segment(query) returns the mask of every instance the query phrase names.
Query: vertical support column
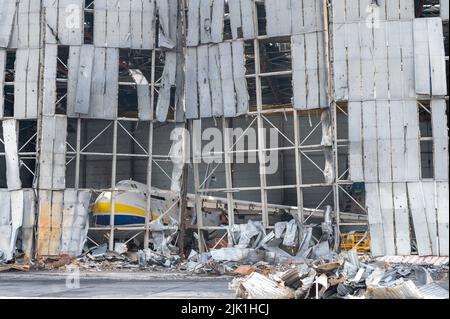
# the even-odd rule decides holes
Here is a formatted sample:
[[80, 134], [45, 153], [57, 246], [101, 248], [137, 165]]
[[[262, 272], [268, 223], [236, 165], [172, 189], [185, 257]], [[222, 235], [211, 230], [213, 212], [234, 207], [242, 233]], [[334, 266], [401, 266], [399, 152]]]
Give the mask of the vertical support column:
[[110, 231], [109, 246], [109, 250], [114, 250], [114, 241], [115, 223], [115, 219], [116, 185], [116, 181], [117, 159], [117, 138], [118, 122], [117, 117], [114, 121], [113, 132], [113, 153], [111, 179], [111, 192], [110, 209], [111, 207], [110, 214]]
[[149, 128], [148, 151], [147, 176], [147, 198], [146, 207], [145, 226], [144, 248], [149, 248], [149, 237], [150, 233], [149, 226], [151, 210], [151, 201], [152, 179], [153, 155], [153, 147], [154, 125], [154, 111], [155, 89], [155, 75], [156, 55], [156, 51], [153, 49], [151, 59], [152, 59], [151, 66], [151, 81], [150, 85], [151, 89], [150, 96], [150, 117]]
[[[197, 221], [198, 242], [199, 252], [202, 253], [206, 250], [203, 244], [202, 235], [203, 222], [202, 203], [200, 191], [199, 163], [201, 162], [201, 136], [197, 136], [197, 133], [201, 133], [201, 120], [189, 120], [189, 124], [190, 128], [192, 144], [193, 168], [194, 179], [195, 199], [195, 210]], [[197, 127], [198, 124], [200, 127]]]
[[80, 186], [80, 177], [79, 179], [80, 171], [80, 160], [81, 154], [80, 156], [81, 148], [81, 118], [77, 118], [77, 124], [76, 143], [76, 154], [75, 173], [75, 189], [79, 190]]
[[340, 242], [340, 230], [339, 185], [338, 155], [337, 130], [337, 106], [332, 92], [334, 92], [334, 83], [331, 70], [330, 56], [330, 52], [333, 52], [332, 47], [332, 41], [330, 41], [330, 31], [329, 27], [330, 23], [328, 15], [328, 7], [327, 0], [322, 0], [324, 20], [324, 39], [325, 43], [324, 48], [327, 74], [328, 88], [327, 92], [329, 101], [331, 101], [330, 110], [332, 123], [333, 137], [332, 148], [334, 162], [333, 165], [334, 172], [333, 183], [333, 197], [336, 222], [335, 239], [335, 245], [334, 250], [339, 252]]
[[302, 169], [300, 149], [299, 150], [300, 144], [300, 131], [299, 124], [298, 113], [296, 109], [293, 110], [294, 138], [295, 153], [296, 175], [296, 182], [297, 204], [297, 209], [298, 219], [303, 227], [304, 219], [303, 195], [303, 191], [301, 187], [302, 181]]
[[[267, 192], [266, 187], [267, 183], [266, 178], [266, 164], [265, 151], [266, 146], [262, 113], [262, 90], [260, 72], [261, 74], [260, 55], [260, 51], [259, 40], [256, 38], [254, 41], [255, 71], [256, 92], [257, 112], [257, 120], [258, 148], [258, 153], [260, 172], [259, 170], [260, 176], [261, 200], [262, 210], [262, 219], [263, 225], [266, 229], [269, 225], [268, 217], [267, 198]], [[260, 34], [259, 33], [258, 28], [258, 24], [256, 20], [256, 14], [254, 20], [254, 24], [256, 28], [256, 35]], [[256, 4], [252, 4], [255, 6], [255, 13], [256, 11]]]
[[[232, 187], [233, 189], [232, 169], [233, 154], [232, 140], [231, 141], [232, 136], [230, 128], [231, 119], [223, 118], [222, 122], [223, 126], [223, 134], [225, 169], [226, 187], [229, 191]], [[227, 192], [227, 207], [229, 227], [234, 226], [234, 200], [232, 192]], [[228, 242], [232, 243], [231, 233], [229, 230], [228, 235]]]

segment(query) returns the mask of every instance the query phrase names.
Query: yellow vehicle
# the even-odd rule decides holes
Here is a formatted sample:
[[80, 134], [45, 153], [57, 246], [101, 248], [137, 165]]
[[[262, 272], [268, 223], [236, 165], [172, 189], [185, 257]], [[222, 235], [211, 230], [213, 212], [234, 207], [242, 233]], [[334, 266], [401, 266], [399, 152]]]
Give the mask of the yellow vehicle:
[[341, 244], [340, 246], [342, 251], [347, 251], [353, 249], [351, 248], [356, 248], [357, 252], [365, 253], [370, 251], [370, 239], [368, 234], [366, 233], [355, 232], [351, 232], [349, 233], [342, 233], [340, 234]]

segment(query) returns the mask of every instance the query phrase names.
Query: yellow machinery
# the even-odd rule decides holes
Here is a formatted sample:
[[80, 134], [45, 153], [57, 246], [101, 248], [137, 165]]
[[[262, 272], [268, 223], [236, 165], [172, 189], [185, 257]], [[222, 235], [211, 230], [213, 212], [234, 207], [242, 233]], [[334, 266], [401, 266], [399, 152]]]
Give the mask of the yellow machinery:
[[370, 239], [368, 234], [366, 233], [351, 232], [349, 233], [342, 233], [340, 234], [341, 242], [341, 250], [343, 251], [347, 251], [353, 249], [351, 248], [356, 248], [357, 252], [365, 253], [366, 252], [370, 251]]

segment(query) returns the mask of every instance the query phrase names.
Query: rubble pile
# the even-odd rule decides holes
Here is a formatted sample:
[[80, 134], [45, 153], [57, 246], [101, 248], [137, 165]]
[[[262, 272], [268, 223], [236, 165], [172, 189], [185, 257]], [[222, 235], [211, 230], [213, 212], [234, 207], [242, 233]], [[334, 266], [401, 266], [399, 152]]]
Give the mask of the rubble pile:
[[448, 262], [440, 267], [432, 266], [426, 267], [422, 266], [381, 264], [374, 261], [361, 261], [355, 250], [338, 254], [333, 253], [314, 259], [307, 259], [302, 263], [290, 265], [290, 269], [282, 272], [274, 271], [264, 275], [257, 270], [250, 274], [233, 279], [230, 286], [238, 298], [252, 299], [265, 298], [288, 299], [328, 299], [332, 298], [355, 299], [449, 299], [449, 291], [438, 284], [445, 277], [448, 283]]

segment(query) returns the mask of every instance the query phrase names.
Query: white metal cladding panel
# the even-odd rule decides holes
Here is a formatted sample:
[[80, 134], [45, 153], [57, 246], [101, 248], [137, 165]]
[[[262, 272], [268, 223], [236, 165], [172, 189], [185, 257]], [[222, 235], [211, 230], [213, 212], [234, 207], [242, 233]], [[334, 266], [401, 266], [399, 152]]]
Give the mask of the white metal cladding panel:
[[186, 66], [185, 70], [186, 74], [185, 88], [186, 114], [186, 119], [195, 119], [199, 117], [198, 110], [198, 97], [197, 74], [197, 48], [186, 48]]
[[223, 115], [223, 99], [222, 90], [221, 71], [219, 46], [215, 45], [210, 45], [208, 52], [208, 72], [209, 82], [211, 93], [211, 102], [212, 116], [218, 117]]
[[383, 225], [383, 221], [380, 204], [379, 183], [367, 183], [366, 181], [365, 187], [366, 201], [366, 205], [368, 213], [369, 226], [371, 237], [371, 252], [373, 256], [381, 256], [385, 255], [384, 234]]
[[447, 91], [445, 55], [444, 39], [442, 22], [440, 18], [427, 18], [427, 32], [429, 36], [429, 50], [431, 85], [431, 94], [434, 96], [442, 96], [446, 95]]
[[51, 212], [50, 227], [51, 225], [50, 231], [48, 249], [48, 255], [59, 255], [61, 247], [62, 220], [63, 207], [63, 203], [64, 191], [52, 191], [51, 203], [50, 214]]
[[198, 83], [199, 99], [199, 103], [200, 117], [210, 117], [212, 113], [211, 106], [211, 97], [209, 79], [209, 62], [208, 55], [209, 57], [208, 49], [208, 45], [202, 45], [197, 48], [197, 69], [198, 75], [197, 79]]
[[0, 119], [3, 118], [4, 114], [4, 90], [5, 74], [6, 60], [7, 54], [5, 49], [0, 48], [0, 98]]
[[25, 254], [28, 258], [32, 258], [33, 254], [34, 236], [34, 232], [36, 213], [36, 198], [35, 193], [33, 189], [28, 189], [23, 192], [24, 205], [23, 208], [23, 220], [21, 232], [22, 236], [22, 249]]
[[20, 170], [19, 164], [18, 147], [18, 141], [17, 136], [18, 132], [17, 121], [13, 119], [2, 121], [3, 133], [3, 138], [5, 150], [6, 172], [7, 185], [9, 190], [17, 190], [21, 189]]
[[[99, 0], [95, 2], [94, 13], [94, 44], [98, 47], [141, 49], [149, 50], [155, 48], [156, 28], [156, 5], [157, 1], [153, 0]], [[169, 21], [169, 7], [167, 3], [160, 3], [160, 18], [165, 31], [171, 21]], [[164, 39], [164, 34], [160, 36]]]
[[211, 23], [211, 41], [215, 43], [219, 43], [223, 41], [224, 16], [224, 0], [213, 0], [212, 4]]
[[395, 239], [397, 251], [396, 255], [410, 255], [411, 251], [410, 223], [408, 202], [407, 193], [406, 183], [393, 183], [394, 208], [395, 228]]
[[437, 228], [436, 194], [437, 184], [433, 181], [423, 181], [422, 184], [423, 198], [424, 202], [427, 225], [431, 245], [432, 255], [437, 256], [439, 255], [439, 244]]
[[364, 175], [364, 179], [366, 182], [373, 183], [378, 181], [378, 158], [377, 160], [378, 152], [377, 128], [376, 113], [377, 113], [375, 101], [367, 101], [362, 104], [363, 132], [363, 157]]
[[10, 41], [13, 26], [14, 18], [16, 15], [16, 0], [0, 0], [0, 8], [2, 8], [0, 11], [0, 48], [7, 48]]
[[348, 121], [349, 143], [350, 141], [349, 150], [349, 165], [350, 177], [352, 181], [356, 182], [360, 182], [364, 181], [363, 164], [363, 151], [362, 144], [363, 146], [362, 123], [362, 102], [349, 102], [348, 107]]
[[244, 42], [242, 41], [232, 41], [233, 70], [233, 74], [234, 86], [236, 92], [237, 104], [237, 115], [241, 115], [247, 113], [249, 110], [249, 98], [247, 86], [247, 82], [245, 76], [245, 65]]
[[447, 108], [445, 100], [441, 99], [441, 100], [431, 100], [432, 124], [432, 130], [434, 145], [433, 149], [434, 151], [434, 179], [437, 181], [448, 181], [449, 172], [448, 167], [449, 167], [448, 148], [448, 131], [446, 110]]
[[212, 24], [211, 17], [211, 4], [212, 4], [210, 0], [204, 0], [200, 2], [200, 41], [202, 44], [206, 44], [211, 42], [211, 28]]
[[380, 182], [388, 182], [392, 181], [392, 174], [391, 147], [390, 120], [390, 109], [388, 101], [377, 101], [376, 104], [377, 137], [378, 169], [378, 178]]
[[[383, 21], [380, 21], [376, 28], [373, 29], [374, 39], [374, 52], [373, 56], [375, 69], [375, 75], [374, 80], [376, 92], [375, 93], [377, 99], [386, 99], [389, 97], [388, 62], [387, 34], [387, 32], [393, 32], [389, 27], [387, 23]], [[398, 59], [398, 65], [400, 65], [400, 59]], [[399, 56], [400, 54], [400, 50], [397, 50]]]
[[200, 30], [199, 32], [200, 20], [200, 0], [189, 0], [187, 4], [187, 16], [188, 22], [187, 27], [187, 31], [186, 46], [197, 46], [199, 42], [199, 38]]
[[70, 46], [69, 50], [68, 65], [68, 70], [67, 93], [67, 115], [70, 117], [75, 117], [79, 115], [75, 112], [76, 96], [77, 87], [78, 79], [78, 73], [80, 60], [81, 46]]
[[405, 149], [406, 163], [405, 161], [406, 177], [407, 181], [418, 181], [420, 178], [420, 146], [419, 137], [420, 133], [419, 126], [418, 106], [416, 101], [404, 101], [404, 127], [406, 128], [405, 139]]
[[94, 46], [90, 45], [83, 45], [80, 52], [77, 81], [76, 90], [75, 111], [76, 113], [87, 114], [89, 113], [90, 105], [90, 101], [91, 81], [93, 69], [94, 57]]
[[445, 50], [443, 40], [442, 22], [440, 18], [422, 18], [414, 20], [414, 43], [415, 67], [416, 93], [422, 95], [442, 96], [446, 94], [447, 90], [445, 70]]
[[395, 255], [396, 253], [395, 239], [394, 218], [393, 188], [393, 184], [389, 182], [387, 183], [379, 183], [380, 201], [381, 216], [383, 223], [383, 228], [385, 255]]
[[224, 42], [219, 44], [220, 64], [220, 69], [222, 84], [223, 108], [223, 113], [225, 117], [236, 117], [236, 96], [234, 88], [233, 73], [232, 64], [233, 66], [231, 43]]
[[42, 142], [39, 163], [39, 187], [42, 189], [52, 189], [53, 158], [53, 145], [55, 137], [55, 117], [50, 117], [44, 116], [42, 119], [42, 126], [41, 133], [43, 144]]
[[440, 15], [442, 20], [447, 21], [449, 20], [449, 0], [440, 0]]
[[56, 84], [57, 64], [58, 46], [55, 44], [47, 44], [45, 47], [44, 73], [43, 101], [43, 109], [42, 111], [43, 115], [54, 115], [56, 106]]
[[448, 181], [446, 182], [437, 182], [437, 194], [436, 198], [437, 204], [438, 231], [439, 237], [439, 250], [440, 256], [449, 256], [449, 194], [449, 185]]
[[400, 182], [406, 181], [405, 149], [406, 149], [405, 142], [406, 138], [405, 134], [404, 113], [404, 106], [402, 101], [390, 101], [390, 121], [391, 145], [392, 167], [392, 175], [393, 181]]
[[424, 192], [422, 186], [420, 182], [416, 182], [414, 183], [407, 183], [408, 195], [408, 200], [410, 207], [410, 209], [418, 251], [418, 254], [421, 256], [432, 255], [431, 243], [425, 210]]
[[334, 94], [336, 100], [348, 100], [348, 73], [347, 62], [346, 33], [347, 25], [343, 24], [334, 24], [333, 41], [334, 63]]
[[19, 49], [16, 51], [15, 74], [14, 97], [14, 116], [18, 119], [33, 119], [37, 118], [38, 90], [39, 68], [39, 59], [40, 49]]
[[59, 41], [62, 45], [79, 45], [83, 44], [84, 36], [84, 0], [58, 0], [58, 28], [57, 32]]
[[[64, 189], [66, 186], [66, 150], [67, 128], [67, 116], [59, 115], [55, 117], [55, 131], [53, 149], [53, 162], [52, 185], [52, 189]], [[45, 143], [45, 141], [42, 142]]]

